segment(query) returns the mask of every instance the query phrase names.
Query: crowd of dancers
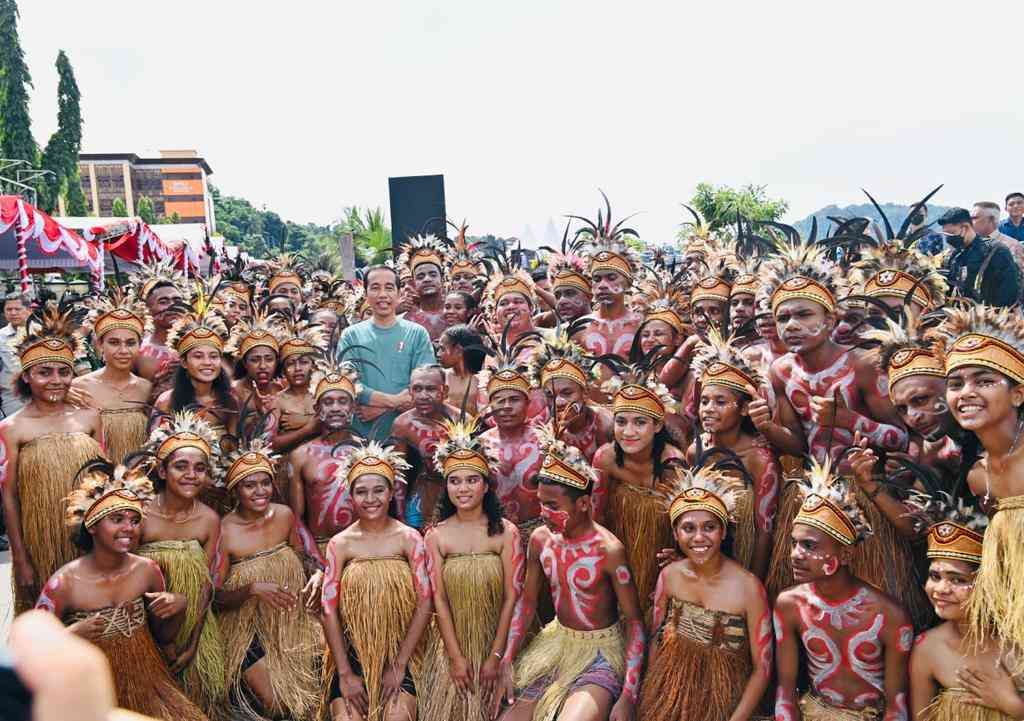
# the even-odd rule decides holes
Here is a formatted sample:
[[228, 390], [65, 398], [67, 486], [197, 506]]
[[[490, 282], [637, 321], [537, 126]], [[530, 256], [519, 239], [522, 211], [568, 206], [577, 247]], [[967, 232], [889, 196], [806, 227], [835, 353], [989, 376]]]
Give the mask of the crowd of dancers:
[[167, 262], [142, 266], [129, 282], [73, 302], [13, 298], [32, 312], [10, 323], [11, 395], [22, 407], [0, 423], [0, 490], [12, 554], [15, 612], [44, 608], [108, 655], [120, 707], [161, 719], [429, 720], [876, 721], [1024, 719], [1024, 414], [1024, 316], [1016, 304], [1021, 281], [1010, 250], [976, 231], [967, 210], [949, 211], [938, 223], [952, 252], [926, 254], [919, 243], [935, 231], [920, 201], [899, 229], [864, 218], [834, 219], [827, 234], [743, 219], [712, 229], [696, 212], [675, 253], [646, 248], [606, 200], [594, 219], [573, 216], [561, 243], [529, 268], [514, 249], [484, 249], [467, 241], [466, 229], [406, 239], [395, 262], [363, 268], [354, 282], [299, 256], [229, 263], [215, 277], [186, 279]]

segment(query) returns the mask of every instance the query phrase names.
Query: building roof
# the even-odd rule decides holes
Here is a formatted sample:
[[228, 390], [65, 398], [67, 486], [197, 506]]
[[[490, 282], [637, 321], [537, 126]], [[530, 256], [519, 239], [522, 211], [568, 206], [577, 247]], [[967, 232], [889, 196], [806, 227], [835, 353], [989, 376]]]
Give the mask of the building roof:
[[213, 171], [205, 159], [199, 156], [191, 157], [153, 157], [145, 158], [133, 153], [80, 153], [79, 162], [87, 163], [120, 162], [127, 162], [137, 166], [154, 166], [197, 165], [201, 167], [207, 175], [212, 175]]

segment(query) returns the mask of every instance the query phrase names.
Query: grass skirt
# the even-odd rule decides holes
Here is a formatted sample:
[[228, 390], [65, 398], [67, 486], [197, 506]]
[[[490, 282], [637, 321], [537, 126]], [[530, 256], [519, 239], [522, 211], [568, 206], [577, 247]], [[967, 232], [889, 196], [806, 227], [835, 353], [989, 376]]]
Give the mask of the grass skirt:
[[738, 493], [734, 515], [735, 523], [728, 531], [732, 536], [732, 556], [734, 560], [750, 571], [753, 560], [756, 542], [755, 502], [753, 491], [748, 489]]
[[488, 710], [480, 693], [479, 670], [489, 656], [496, 633], [504, 598], [503, 566], [500, 555], [493, 553], [451, 554], [444, 559], [443, 580], [460, 650], [469, 663], [475, 692], [467, 698], [462, 697], [451, 680], [449, 659], [437, 623], [432, 626], [424, 661], [422, 689], [419, 694], [419, 716], [423, 719], [458, 719], [466, 721], [489, 721]]
[[146, 444], [148, 437], [148, 414], [142, 407], [121, 409], [105, 410], [100, 411], [102, 422], [104, 441], [107, 457], [118, 463], [122, 462], [125, 456]]
[[538, 700], [533, 713], [533, 721], [553, 721], [577, 678], [591, 666], [600, 654], [620, 679], [625, 673], [625, 640], [618, 625], [593, 631], [578, 631], [564, 627], [556, 619], [547, 624], [521, 655], [515, 664], [514, 677], [516, 689], [525, 689], [540, 678], [549, 677], [552, 683]]
[[[1001, 498], [984, 535], [982, 559], [968, 602], [969, 633], [968, 640], [972, 642], [994, 637], [1020, 658], [1020, 649], [1024, 649], [1024, 496]], [[1014, 675], [1024, 671], [1024, 662], [1016, 662], [1012, 671]]]
[[138, 598], [132, 604], [116, 608], [106, 608], [99, 611], [75, 612], [64, 618], [67, 625], [100, 613], [109, 623], [102, 637], [92, 642], [107, 656], [112, 672], [118, 705], [128, 710], [167, 721], [207, 721], [203, 712], [182, 693], [169, 673], [164, 659], [158, 650], [147, 624], [146, 612], [142, 599]]
[[765, 585], [770, 599], [774, 600], [781, 592], [794, 585], [790, 556], [792, 523], [800, 509], [802, 500], [799, 490], [799, 483], [794, 477], [785, 477], [773, 531], [773, 548]]
[[934, 610], [923, 590], [923, 582], [919, 579], [915, 570], [915, 556], [911, 541], [900, 535], [889, 519], [882, 513], [871, 499], [858, 487], [856, 492], [858, 503], [874, 533], [854, 549], [850, 567], [854, 575], [881, 590], [894, 599], [910, 614], [916, 631], [927, 629], [934, 621]]
[[921, 712], [917, 721], [1012, 721], [1011, 717], [992, 709], [964, 703], [963, 699], [964, 693], [961, 689], [943, 689], [931, 704]]
[[[348, 562], [342, 573], [339, 608], [347, 643], [355, 651], [361, 666], [369, 703], [365, 721], [382, 721], [385, 717], [381, 696], [382, 674], [396, 656], [408, 630], [417, 604], [411, 568], [407, 559], [399, 556], [356, 559]], [[324, 665], [323, 689], [325, 693], [337, 669], [332, 659]], [[419, 674], [419, 656], [414, 653], [409, 672], [416, 678]]]
[[707, 610], [693, 604], [673, 601], [661, 635], [659, 653], [654, 667], [648, 667], [637, 717], [647, 721], [728, 721], [739, 703], [753, 669], [745, 626], [745, 618]]
[[18, 456], [17, 478], [23, 541], [35, 569], [36, 586], [25, 596], [14, 586], [15, 614], [33, 608], [43, 585], [61, 567], [80, 555], [64, 522], [65, 499], [75, 489], [75, 472], [89, 460], [103, 456], [99, 443], [88, 434], [76, 432], [45, 434], [23, 445]]
[[617, 482], [610, 493], [608, 512], [609, 528], [625, 546], [628, 565], [633, 575], [643, 615], [647, 617], [653, 604], [653, 596], [659, 572], [656, 553], [665, 548], [675, 548], [668, 514], [657, 491], [628, 483]]
[[[266, 664], [275, 701], [290, 718], [302, 719], [312, 717], [316, 710], [319, 698], [318, 661], [322, 652], [322, 632], [315, 618], [298, 607], [290, 611], [279, 611], [251, 597], [239, 608], [221, 613], [219, 620], [226, 651], [227, 680], [245, 714], [253, 718], [262, 718], [250, 705], [242, 674], [242, 666], [253, 639], [257, 638], [265, 653], [262, 662]], [[288, 544], [281, 544], [270, 549], [233, 562], [224, 585], [225, 590], [233, 590], [254, 582], [274, 582], [299, 591], [306, 581], [301, 561]]]
[[217, 621], [212, 611], [199, 605], [205, 587], [212, 583], [206, 554], [197, 540], [181, 541], [152, 541], [139, 547], [135, 553], [157, 562], [163, 572], [169, 592], [183, 594], [187, 600], [184, 620], [176, 640], [178, 647], [183, 648], [188, 642], [203, 613], [206, 617], [192, 661], [178, 676], [187, 695], [211, 717], [219, 716], [227, 702], [225, 652]]
[[882, 715], [876, 708], [870, 708], [859, 710], [846, 709], [829, 705], [816, 696], [808, 692], [800, 699], [801, 721], [881, 721]]

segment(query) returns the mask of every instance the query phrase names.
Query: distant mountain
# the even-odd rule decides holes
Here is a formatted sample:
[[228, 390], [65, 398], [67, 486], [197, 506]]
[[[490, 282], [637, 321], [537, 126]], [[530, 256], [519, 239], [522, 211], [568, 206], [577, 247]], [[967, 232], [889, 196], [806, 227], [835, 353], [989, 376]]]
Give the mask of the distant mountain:
[[[810, 231], [812, 218], [816, 217], [818, 221], [818, 231], [819, 237], [827, 233], [834, 224], [828, 217], [842, 218], [867, 217], [878, 223], [884, 233], [884, 224], [876, 208], [871, 203], [865, 203], [841, 207], [834, 205], [829, 205], [793, 224], [805, 237]], [[894, 233], [897, 232], [911, 209], [912, 205], [901, 205], [882, 202], [881, 206], [893, 228]], [[932, 222], [936, 220], [950, 208], [946, 206], [928, 204], [928, 221]]]

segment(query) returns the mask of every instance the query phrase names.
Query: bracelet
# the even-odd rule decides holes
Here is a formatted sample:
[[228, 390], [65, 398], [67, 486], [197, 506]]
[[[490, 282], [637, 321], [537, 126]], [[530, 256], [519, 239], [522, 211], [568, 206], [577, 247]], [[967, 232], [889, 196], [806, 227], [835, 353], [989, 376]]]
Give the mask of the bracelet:
[[495, 651], [496, 652], [492, 652], [492, 655], [496, 657], [500, 660], [503, 658], [503, 654], [501, 652]]

